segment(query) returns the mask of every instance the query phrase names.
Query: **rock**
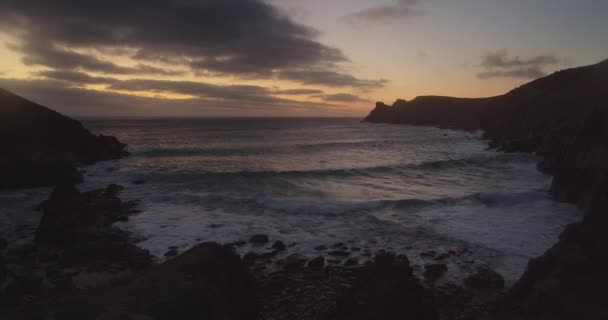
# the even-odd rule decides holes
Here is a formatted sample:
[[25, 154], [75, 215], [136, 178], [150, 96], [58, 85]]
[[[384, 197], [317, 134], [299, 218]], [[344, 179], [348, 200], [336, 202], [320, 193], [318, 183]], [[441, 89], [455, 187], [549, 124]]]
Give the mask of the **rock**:
[[323, 256], [319, 256], [312, 259], [307, 262], [307, 267], [311, 269], [318, 270], [319, 270], [323, 269], [325, 262], [325, 260]]
[[434, 260], [438, 261], [442, 260], [449, 259], [450, 255], [447, 253], [444, 253], [440, 254], [438, 256], [434, 257]]
[[424, 277], [428, 279], [429, 280], [433, 280], [437, 279], [442, 276], [446, 273], [448, 269], [446, 264], [440, 263], [436, 263], [438, 264], [426, 264], [424, 267], [425, 271], [424, 272]]
[[270, 241], [268, 235], [260, 234], [256, 234], [258, 235], [253, 235], [249, 240], [250, 243], [259, 244], [264, 244]]
[[307, 258], [300, 254], [292, 254], [288, 256], [283, 260], [283, 267], [287, 270], [294, 270], [299, 269], [304, 265], [307, 260]]
[[153, 268], [134, 281], [114, 290], [106, 297], [107, 301], [100, 301], [105, 305], [121, 305], [124, 312], [144, 315], [156, 320], [185, 319], [236, 319], [257, 319], [259, 307], [256, 296], [254, 284], [246, 267], [235, 253], [215, 243], [204, 243], [185, 252], [179, 256]]
[[422, 252], [420, 255], [420, 256], [428, 258], [434, 258], [437, 254], [437, 252], [433, 250], [427, 250], [429, 251]]
[[261, 260], [268, 260], [272, 258], [277, 255], [277, 254], [281, 252], [280, 250], [272, 250], [274, 251], [266, 252], [262, 253], [258, 255], [258, 259]]
[[40, 206], [43, 212], [43, 216], [36, 232], [36, 241], [40, 243], [48, 243], [64, 245], [69, 245], [87, 238], [93, 238], [101, 230], [108, 227], [115, 222], [119, 221], [127, 215], [122, 201], [116, 197], [117, 187], [112, 185], [105, 189], [98, 190], [82, 193], [72, 185], [60, 185], [54, 189], [49, 198]]
[[498, 291], [503, 289], [505, 284], [503, 277], [495, 271], [487, 267], [479, 267], [476, 273], [464, 279], [464, 284], [469, 287], [474, 289], [490, 291]]
[[334, 250], [336, 251], [332, 251], [328, 252], [328, 255], [334, 257], [346, 257], [350, 256], [350, 253], [346, 251], [338, 250]]
[[145, 183], [145, 180], [141, 179], [136, 179], [138, 180], [133, 180], [131, 183], [134, 185], [141, 185]]
[[1, 256], [3, 252], [7, 249], [8, 245], [8, 241], [6, 239], [2, 238], [0, 238], [0, 254]]
[[0, 144], [3, 156], [0, 160], [0, 189], [7, 188], [48, 186], [67, 183], [77, 183], [82, 181], [82, 175], [77, 168], [78, 165], [119, 158], [128, 154], [124, 151], [126, 145], [121, 143], [115, 137], [96, 136], [84, 128], [81, 123], [42, 106], [27, 100], [4, 90], [0, 89]]
[[380, 250], [375, 254], [374, 259], [374, 261], [379, 264], [392, 264], [395, 260], [395, 254], [388, 252], [384, 250]]
[[286, 249], [286, 246], [282, 241], [278, 240], [272, 245], [273, 250], [274, 249], [280, 251], [282, 251]]
[[394, 261], [390, 263], [371, 263], [362, 268], [360, 273], [353, 285], [352, 289], [346, 291], [337, 298], [335, 315], [330, 319], [341, 320], [398, 319], [437, 320], [438, 316], [434, 306], [432, 296], [424, 289], [413, 275], [409, 265]]
[[359, 264], [359, 263], [358, 259], [354, 258], [350, 258], [348, 259], [344, 262], [345, 267], [346, 266], [354, 266]]
[[246, 265], [253, 265], [253, 264], [258, 257], [258, 254], [254, 252], [249, 252], [243, 256], [243, 260]]
[[176, 249], [171, 249], [167, 251], [164, 255], [164, 256], [168, 258], [177, 256], [178, 254], [178, 250]]
[[361, 248], [357, 247], [350, 247], [350, 251], [357, 252], [361, 251]]
[[318, 245], [320, 246], [316, 246], [314, 249], [318, 251], [323, 251], [328, 249], [327, 247], [323, 245]]

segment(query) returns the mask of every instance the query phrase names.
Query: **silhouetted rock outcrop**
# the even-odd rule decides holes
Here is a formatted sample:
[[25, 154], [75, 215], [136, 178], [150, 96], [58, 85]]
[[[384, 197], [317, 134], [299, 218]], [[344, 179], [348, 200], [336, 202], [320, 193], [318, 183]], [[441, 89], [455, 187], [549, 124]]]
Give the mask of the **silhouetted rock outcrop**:
[[369, 264], [362, 268], [351, 290], [338, 299], [335, 317], [328, 317], [332, 319], [347, 319], [351, 320], [362, 319], [408, 319], [431, 320], [439, 319], [432, 297], [412, 274], [412, 269], [406, 259], [395, 259], [394, 254], [383, 254], [378, 255], [374, 263]]
[[532, 259], [525, 273], [512, 289], [508, 297], [509, 302], [522, 305], [520, 316], [529, 319], [608, 319], [608, 312], [604, 302], [608, 300], [608, 294], [605, 289], [608, 285], [608, 178], [608, 73], [608, 60], [595, 65], [565, 70], [526, 84], [502, 96], [490, 98], [465, 100], [454, 98], [422, 97], [408, 103], [398, 102], [393, 108], [379, 104], [365, 120], [370, 122], [397, 123], [416, 125], [427, 125], [469, 130], [484, 130], [491, 146], [509, 152], [535, 152], [543, 157], [538, 168], [553, 176], [552, 190], [557, 200], [578, 204], [586, 213], [583, 222], [571, 225], [562, 234], [558, 243], [539, 258]]
[[0, 160], [0, 188], [44, 186], [54, 185], [60, 183], [72, 183], [82, 181], [76, 166], [80, 164], [89, 164], [99, 161], [115, 159], [126, 155], [123, 144], [113, 137], [100, 135], [96, 136], [89, 132], [77, 121], [4, 90], [0, 89], [0, 149], [2, 153]]

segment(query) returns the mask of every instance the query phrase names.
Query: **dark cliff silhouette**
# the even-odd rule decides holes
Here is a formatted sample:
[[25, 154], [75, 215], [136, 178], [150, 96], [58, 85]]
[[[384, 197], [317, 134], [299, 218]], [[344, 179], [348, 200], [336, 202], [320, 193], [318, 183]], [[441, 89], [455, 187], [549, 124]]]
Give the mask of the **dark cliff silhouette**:
[[605, 271], [608, 265], [608, 60], [594, 65], [560, 71], [517, 88], [504, 95], [490, 98], [470, 99], [443, 97], [420, 97], [408, 102], [400, 100], [390, 107], [381, 103], [363, 120], [370, 122], [433, 126], [466, 130], [483, 130], [491, 146], [507, 152], [537, 152], [541, 157], [539, 169], [553, 176], [552, 191], [557, 200], [578, 204], [585, 212], [584, 221], [569, 226], [561, 235], [558, 243], [541, 257], [531, 260], [525, 273], [512, 289], [509, 295], [509, 302], [521, 304], [523, 316], [529, 319], [608, 319], [608, 308], [604, 305], [608, 298], [605, 288], [608, 284], [608, 275]]
[[119, 142], [116, 138], [101, 135], [96, 136], [84, 128], [81, 123], [42, 106], [13, 94], [0, 88], [0, 149], [2, 153], [0, 160], [0, 188], [45, 186], [68, 182], [77, 182], [81, 180], [77, 165], [118, 158], [127, 154], [124, 150], [125, 145]]

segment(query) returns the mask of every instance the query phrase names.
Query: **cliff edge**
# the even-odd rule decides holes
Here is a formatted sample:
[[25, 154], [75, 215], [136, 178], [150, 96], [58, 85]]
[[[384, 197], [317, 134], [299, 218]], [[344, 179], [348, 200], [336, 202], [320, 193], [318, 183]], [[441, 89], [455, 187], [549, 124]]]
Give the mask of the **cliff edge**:
[[608, 60], [594, 65], [564, 70], [526, 84], [500, 96], [490, 98], [472, 99], [441, 97], [421, 97], [409, 102], [398, 100], [391, 108], [381, 103], [363, 120], [369, 122], [433, 126], [465, 130], [483, 130], [492, 147], [508, 152], [534, 152], [542, 156], [539, 169], [553, 176], [552, 193], [558, 201], [576, 203], [585, 213], [584, 221], [568, 226], [561, 235], [557, 244], [540, 257], [531, 260], [524, 274], [511, 290], [507, 300], [520, 306], [520, 317], [527, 319], [608, 319], [608, 308], [604, 305], [608, 298], [605, 288], [608, 284], [608, 232], [608, 124]]
[[126, 156], [125, 145], [113, 137], [100, 135], [96, 136], [83, 127], [81, 123], [35, 103], [34, 103], [0, 88], [0, 149], [2, 153], [0, 160], [0, 188], [48, 186], [66, 182], [67, 183], [79, 182], [82, 178], [77, 169], [77, 165], [90, 164], [99, 161], [115, 159]]

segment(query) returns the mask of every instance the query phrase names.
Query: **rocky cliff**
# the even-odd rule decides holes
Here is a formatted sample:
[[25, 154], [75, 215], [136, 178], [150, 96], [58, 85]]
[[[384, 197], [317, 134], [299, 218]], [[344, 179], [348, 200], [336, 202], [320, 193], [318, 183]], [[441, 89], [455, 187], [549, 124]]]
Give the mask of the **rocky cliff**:
[[538, 168], [553, 176], [552, 190], [557, 200], [576, 203], [586, 212], [584, 221], [570, 226], [563, 232], [558, 243], [541, 257], [531, 260], [525, 273], [510, 292], [509, 302], [522, 305], [521, 316], [528, 319], [608, 319], [608, 309], [602, 301], [607, 301], [608, 295], [604, 289], [608, 284], [608, 276], [605, 271], [608, 265], [608, 150], [608, 59], [600, 64], [560, 71], [517, 88], [502, 96], [479, 99], [466, 99], [442, 97], [421, 97], [408, 102], [399, 100], [391, 107], [379, 103], [364, 121], [372, 122], [435, 126], [469, 130], [483, 130], [491, 146], [509, 152], [535, 152], [543, 157]]
[[114, 159], [125, 156], [124, 145], [115, 138], [101, 135], [97, 136], [88, 131], [79, 122], [4, 90], [0, 88], [0, 149], [2, 153], [0, 160], [0, 188], [46, 186], [66, 182], [77, 182], [82, 179], [77, 170], [77, 165], [93, 163], [97, 161]]

